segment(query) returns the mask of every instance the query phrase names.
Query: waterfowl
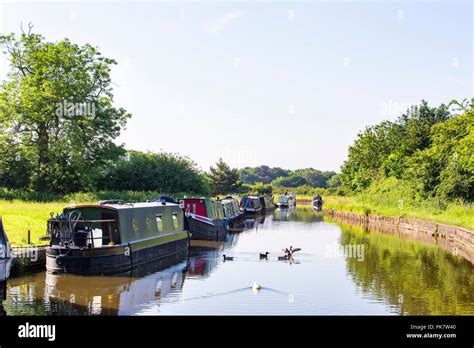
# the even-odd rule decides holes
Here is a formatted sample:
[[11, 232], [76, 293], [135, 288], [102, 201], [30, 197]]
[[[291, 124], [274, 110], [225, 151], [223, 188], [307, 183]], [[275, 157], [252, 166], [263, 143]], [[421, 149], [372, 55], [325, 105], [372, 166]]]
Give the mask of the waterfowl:
[[269, 252], [268, 251], [265, 253], [260, 253], [260, 259], [267, 259], [268, 257]]
[[252, 288], [254, 291], [258, 291], [262, 288], [261, 285], [260, 285], [256, 282], [254, 282]]
[[225, 255], [224, 253], [223, 256], [223, 260], [226, 261], [231, 261], [235, 258], [234, 257], [230, 257]]
[[289, 247], [291, 248], [286, 248], [282, 249], [285, 254], [290, 257], [294, 254], [292, 253], [302, 250], [301, 248], [294, 248], [294, 250], [292, 246]]
[[288, 255], [284, 255], [286, 256], [280, 256], [279, 255], [278, 260], [288, 260]]

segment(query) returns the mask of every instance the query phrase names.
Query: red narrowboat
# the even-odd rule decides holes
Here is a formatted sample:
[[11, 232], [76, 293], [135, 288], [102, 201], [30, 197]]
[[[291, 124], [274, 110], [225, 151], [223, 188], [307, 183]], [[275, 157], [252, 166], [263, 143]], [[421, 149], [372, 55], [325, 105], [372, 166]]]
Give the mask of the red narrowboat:
[[224, 240], [227, 231], [225, 227], [225, 219], [222, 203], [203, 198], [184, 198], [182, 202], [186, 217], [190, 234], [192, 240], [203, 240], [220, 241]]

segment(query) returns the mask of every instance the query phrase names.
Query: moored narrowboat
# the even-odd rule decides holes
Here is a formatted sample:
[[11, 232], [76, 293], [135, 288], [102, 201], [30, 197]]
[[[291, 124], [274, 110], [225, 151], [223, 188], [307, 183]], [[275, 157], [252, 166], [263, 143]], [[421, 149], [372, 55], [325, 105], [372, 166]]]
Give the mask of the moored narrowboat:
[[284, 194], [286, 195], [279, 196], [277, 202], [277, 207], [280, 208], [289, 208], [296, 205], [296, 198], [294, 194], [292, 193], [288, 193], [288, 192]]
[[221, 203], [205, 198], [184, 198], [182, 204], [186, 217], [188, 227], [192, 240], [199, 240], [220, 241], [224, 240], [226, 232], [224, 212]]
[[264, 212], [268, 212], [274, 210], [275, 208], [274, 200], [273, 196], [267, 195], [263, 196], [260, 196], [260, 202], [262, 206], [262, 208]]
[[169, 203], [180, 204], [171, 197], [167, 196], [159, 196], [161, 197], [152, 200], [152, 202], [164, 202]]
[[320, 211], [322, 210], [323, 202], [322, 197], [320, 195], [316, 195], [318, 196], [313, 197], [312, 202], [312, 206], [315, 211]]
[[2, 220], [0, 216], [0, 305], [5, 298], [6, 294], [6, 283], [8, 278], [9, 278], [11, 266], [13, 261], [13, 255], [11, 247], [7, 236], [4, 230]]
[[261, 214], [263, 208], [260, 201], [260, 198], [256, 196], [246, 196], [241, 199], [240, 206], [240, 210], [245, 213], [246, 216], [255, 216]]
[[228, 231], [237, 232], [241, 232], [244, 227], [244, 213], [240, 211], [238, 200], [230, 196], [228, 196], [219, 202], [222, 202], [225, 218], [226, 226]]
[[63, 212], [55, 217], [48, 220], [48, 233], [51, 239], [50, 244], [46, 251], [46, 270], [55, 273], [69, 273], [83, 275], [99, 275], [124, 273], [153, 261], [159, 260], [187, 250], [189, 243], [189, 234], [185, 228], [184, 213], [179, 205], [165, 202], [129, 203], [124, 203], [120, 201], [104, 201], [98, 204], [81, 205], [64, 208]]

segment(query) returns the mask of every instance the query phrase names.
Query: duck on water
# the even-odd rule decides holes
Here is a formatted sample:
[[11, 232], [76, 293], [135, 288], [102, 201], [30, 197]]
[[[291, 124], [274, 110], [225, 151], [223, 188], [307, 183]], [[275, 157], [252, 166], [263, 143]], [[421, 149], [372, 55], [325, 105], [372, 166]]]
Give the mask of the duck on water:
[[179, 205], [165, 202], [127, 203], [120, 201], [103, 201], [98, 204], [72, 206], [64, 208], [63, 212], [48, 220], [48, 233], [51, 239], [50, 244], [46, 251], [46, 268], [48, 272], [59, 273], [70, 273], [82, 275], [99, 275], [125, 273], [148, 262], [154, 261], [177, 254], [182, 253], [188, 248], [189, 238], [188, 232], [185, 228], [183, 211]]

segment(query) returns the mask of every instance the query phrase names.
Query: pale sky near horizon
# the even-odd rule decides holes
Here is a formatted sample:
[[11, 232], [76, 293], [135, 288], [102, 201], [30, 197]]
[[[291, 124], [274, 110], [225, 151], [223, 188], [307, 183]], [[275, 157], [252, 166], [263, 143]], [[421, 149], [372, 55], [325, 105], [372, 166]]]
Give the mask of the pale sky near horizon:
[[[220, 157], [236, 168], [263, 164], [292, 169], [309, 167], [337, 171], [347, 155], [347, 149], [361, 129], [386, 119], [393, 120], [409, 105], [425, 99], [433, 106], [473, 96], [473, 1], [428, 1], [413, 3], [402, 1], [344, 1], [332, 3], [317, 1], [290, 1], [180, 2], [158, 1], [136, 2], [4, 2], [0, 1], [0, 33], [19, 32], [20, 24], [33, 23], [35, 32], [43, 34], [48, 41], [56, 41], [66, 37], [79, 44], [88, 43], [98, 46], [103, 55], [116, 59], [118, 63], [113, 69], [115, 104], [134, 114], [118, 140], [130, 149], [175, 152], [191, 157], [204, 171]], [[0, 75], [3, 79], [8, 67], [0, 60]]]

